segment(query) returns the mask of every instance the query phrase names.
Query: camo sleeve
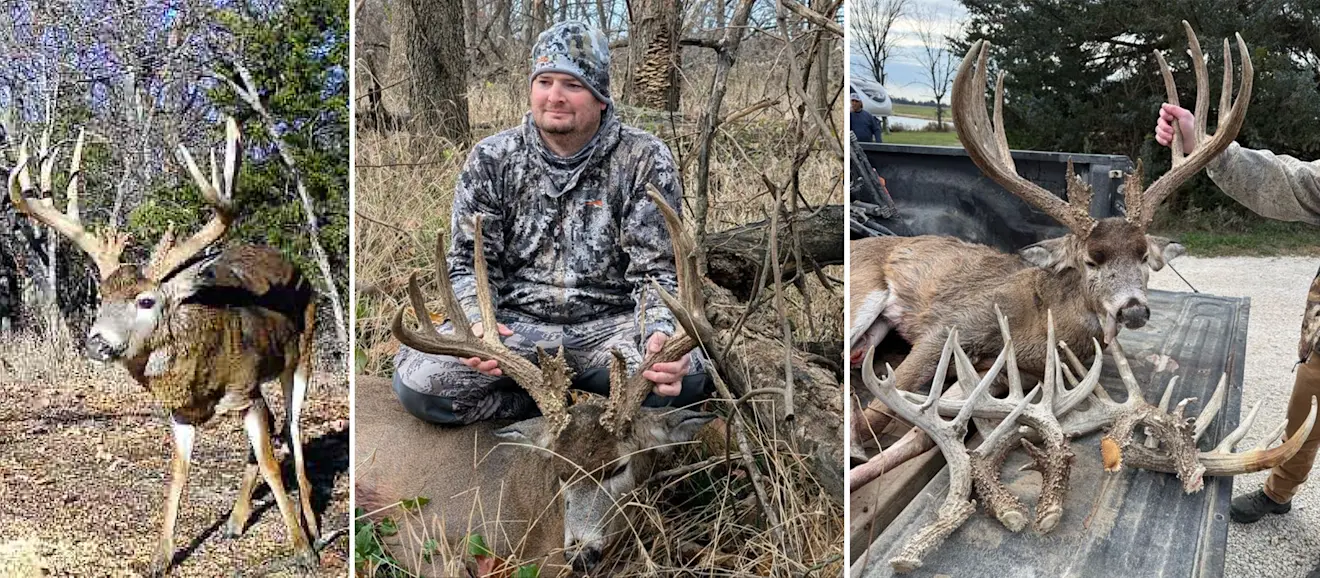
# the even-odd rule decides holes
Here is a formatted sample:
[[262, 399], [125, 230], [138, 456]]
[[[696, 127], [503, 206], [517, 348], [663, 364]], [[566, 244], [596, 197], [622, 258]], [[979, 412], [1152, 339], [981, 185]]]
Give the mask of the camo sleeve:
[[1207, 174], [1228, 195], [1252, 211], [1265, 217], [1285, 221], [1299, 221], [1320, 225], [1320, 161], [1304, 162], [1291, 156], [1277, 155], [1269, 151], [1248, 149], [1232, 142], [1228, 149], [1207, 166]]
[[492, 303], [499, 309], [498, 290], [504, 279], [500, 258], [504, 251], [502, 234], [504, 215], [497, 193], [499, 163], [490, 146], [483, 142], [474, 147], [457, 181], [451, 213], [451, 241], [447, 255], [450, 275], [454, 291], [470, 322], [474, 323], [480, 320], [474, 264], [474, 238], [473, 217], [479, 214], [482, 218], [483, 251], [487, 264], [489, 287]]
[[633, 296], [636, 304], [635, 315], [644, 339], [657, 332], [673, 335], [675, 328], [674, 318], [650, 283], [652, 279], [672, 294], [678, 289], [673, 251], [670, 236], [658, 208], [647, 195], [647, 185], [652, 184], [669, 205], [681, 214], [682, 192], [681, 179], [671, 152], [662, 142], [653, 137], [639, 161], [641, 168], [624, 210], [621, 245], [630, 259], [624, 276], [633, 286]]

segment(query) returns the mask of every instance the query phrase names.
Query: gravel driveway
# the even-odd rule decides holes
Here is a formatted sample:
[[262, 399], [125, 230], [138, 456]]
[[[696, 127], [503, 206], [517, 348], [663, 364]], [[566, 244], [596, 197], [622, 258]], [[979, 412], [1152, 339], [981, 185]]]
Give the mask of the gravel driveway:
[[[1283, 418], [1294, 378], [1292, 371], [1307, 292], [1320, 261], [1312, 257], [1239, 257], [1205, 258], [1184, 257], [1173, 262], [1179, 272], [1200, 291], [1216, 295], [1251, 297], [1243, 398], [1243, 413], [1259, 400], [1264, 400], [1257, 426], [1239, 446], [1249, 448], [1267, 433], [1263, 424], [1272, 424]], [[1312, 481], [1294, 497], [1292, 513], [1282, 516], [1270, 516], [1252, 525], [1230, 524], [1225, 577], [1305, 578], [1320, 561], [1320, 480], [1320, 470], [1311, 474]], [[1150, 288], [1189, 292], [1186, 284], [1167, 268], [1150, 276]], [[1267, 471], [1235, 478], [1234, 495], [1258, 490], [1268, 476]]]

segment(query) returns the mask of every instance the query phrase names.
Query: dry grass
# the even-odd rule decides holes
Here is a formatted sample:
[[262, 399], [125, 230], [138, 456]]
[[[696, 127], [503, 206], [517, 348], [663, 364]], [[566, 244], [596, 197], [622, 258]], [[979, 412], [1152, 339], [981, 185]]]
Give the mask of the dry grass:
[[[782, 433], [751, 427], [748, 449], [765, 475], [771, 508], [781, 521], [781, 527], [769, 528], [744, 469], [715, 459], [686, 475], [651, 485], [628, 499], [632, 535], [619, 540], [618, 558], [625, 561], [607, 575], [768, 575], [771, 571], [828, 576], [842, 573], [843, 511], [811, 473], [806, 456]], [[358, 131], [356, 176], [357, 246], [357, 324], [359, 373], [389, 376], [397, 343], [389, 336], [389, 321], [403, 302], [408, 275], [420, 271], [428, 281], [434, 274], [432, 251], [437, 234], [447, 232], [453, 186], [468, 150], [404, 134]], [[794, 111], [789, 107], [779, 55], [766, 48], [741, 55], [746, 62], [734, 67], [724, 106], [725, 116], [767, 99], [780, 101], [721, 129], [711, 164], [711, 205], [708, 229], [713, 232], [766, 218], [772, 201], [760, 179], [763, 173], [780, 186], [789, 182], [793, 156], [800, 145]], [[653, 132], [666, 141], [681, 163], [696, 152], [692, 146], [709, 83], [709, 68], [688, 67], [681, 114], [669, 115], [620, 107], [624, 122]], [[795, 341], [839, 341], [842, 335], [842, 288], [825, 289], [813, 278], [807, 280], [810, 315], [800, 294], [791, 288], [785, 292]], [[471, 112], [476, 140], [520, 122], [526, 108], [526, 78], [513, 74], [508, 80], [471, 87]], [[797, 174], [803, 196], [810, 204], [842, 203], [842, 165], [828, 150], [815, 150]], [[426, 527], [416, 515], [395, 511], [402, 533]], [[761, 423], [775, 422], [771, 401], [752, 402]], [[778, 340], [778, 326], [748, 323], [750, 331]], [[686, 462], [695, 463], [723, 453], [709, 449], [693, 452]], [[689, 204], [696, 164], [693, 158], [684, 175]], [[774, 320], [775, 315], [768, 300], [755, 317]], [[402, 111], [398, 95], [386, 95], [387, 106]], [[841, 125], [842, 102], [830, 117]], [[422, 288], [429, 297], [437, 294], [434, 285]], [[826, 272], [842, 280], [841, 267]], [[727, 413], [728, 404], [715, 403], [717, 411]]]
[[[171, 438], [164, 410], [120, 368], [92, 363], [80, 356], [81, 344], [62, 330], [51, 335], [7, 334], [0, 349], [0, 436], [5, 448], [0, 467], [0, 576], [132, 576], [140, 574], [155, 549], [169, 472]], [[175, 537], [178, 564], [172, 576], [229, 576], [237, 567], [254, 574], [291, 575], [286, 571], [272, 571], [285, 564], [290, 551], [281, 518], [267, 489], [258, 489], [252, 521], [242, 538], [224, 539], [216, 529], [225, 521], [237, 493], [249, 446], [239, 419], [221, 415], [200, 428]], [[346, 528], [348, 521], [348, 385], [341, 369], [332, 374], [318, 372], [308, 393], [302, 419], [309, 477], [318, 494], [312, 501], [319, 512], [322, 534]], [[323, 549], [317, 576], [344, 576], [347, 571], [348, 543], [342, 536]], [[266, 394], [278, 416], [283, 414], [278, 384], [267, 384]], [[293, 480], [290, 457], [284, 457], [286, 487]]]

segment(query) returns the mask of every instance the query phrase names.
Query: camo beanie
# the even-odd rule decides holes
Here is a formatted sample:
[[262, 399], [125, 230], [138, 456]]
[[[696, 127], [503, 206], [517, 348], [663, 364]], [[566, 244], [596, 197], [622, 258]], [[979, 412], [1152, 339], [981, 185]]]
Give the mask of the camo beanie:
[[612, 106], [609, 87], [609, 72], [610, 62], [608, 42], [600, 31], [583, 22], [575, 21], [565, 21], [555, 25], [540, 34], [531, 52], [531, 72], [529, 76], [529, 83], [539, 74], [546, 72], [556, 72], [568, 74], [583, 82], [598, 100]]

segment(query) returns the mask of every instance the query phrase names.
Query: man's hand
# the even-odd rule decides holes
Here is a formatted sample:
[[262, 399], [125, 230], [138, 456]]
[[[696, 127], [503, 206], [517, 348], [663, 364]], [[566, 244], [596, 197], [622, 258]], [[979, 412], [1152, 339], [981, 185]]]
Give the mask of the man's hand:
[[1190, 111], [1181, 107], [1165, 103], [1161, 107], [1156, 129], [1156, 138], [1158, 143], [1163, 146], [1171, 146], [1173, 138], [1173, 122], [1177, 121], [1183, 148], [1185, 154], [1190, 154], [1194, 151], [1196, 144], [1194, 140], [1195, 120], [1194, 114]]
[[[478, 357], [461, 359], [462, 363], [467, 366], [474, 369], [483, 374], [495, 377], [499, 377], [503, 375], [498, 361], [494, 359], [484, 360]], [[499, 335], [505, 337], [511, 336], [515, 333], [504, 324], [497, 324], [497, 330]], [[479, 339], [484, 336], [484, 330], [481, 321], [472, 325], [472, 332]]]
[[[670, 397], [677, 396], [681, 391], [681, 379], [688, 374], [690, 363], [690, 353], [679, 360], [667, 363], [657, 363], [642, 373], [643, 377], [655, 384], [653, 390], [656, 395]], [[646, 346], [647, 353], [655, 353], [660, 351], [669, 336], [663, 333], [654, 333], [648, 338]]]

